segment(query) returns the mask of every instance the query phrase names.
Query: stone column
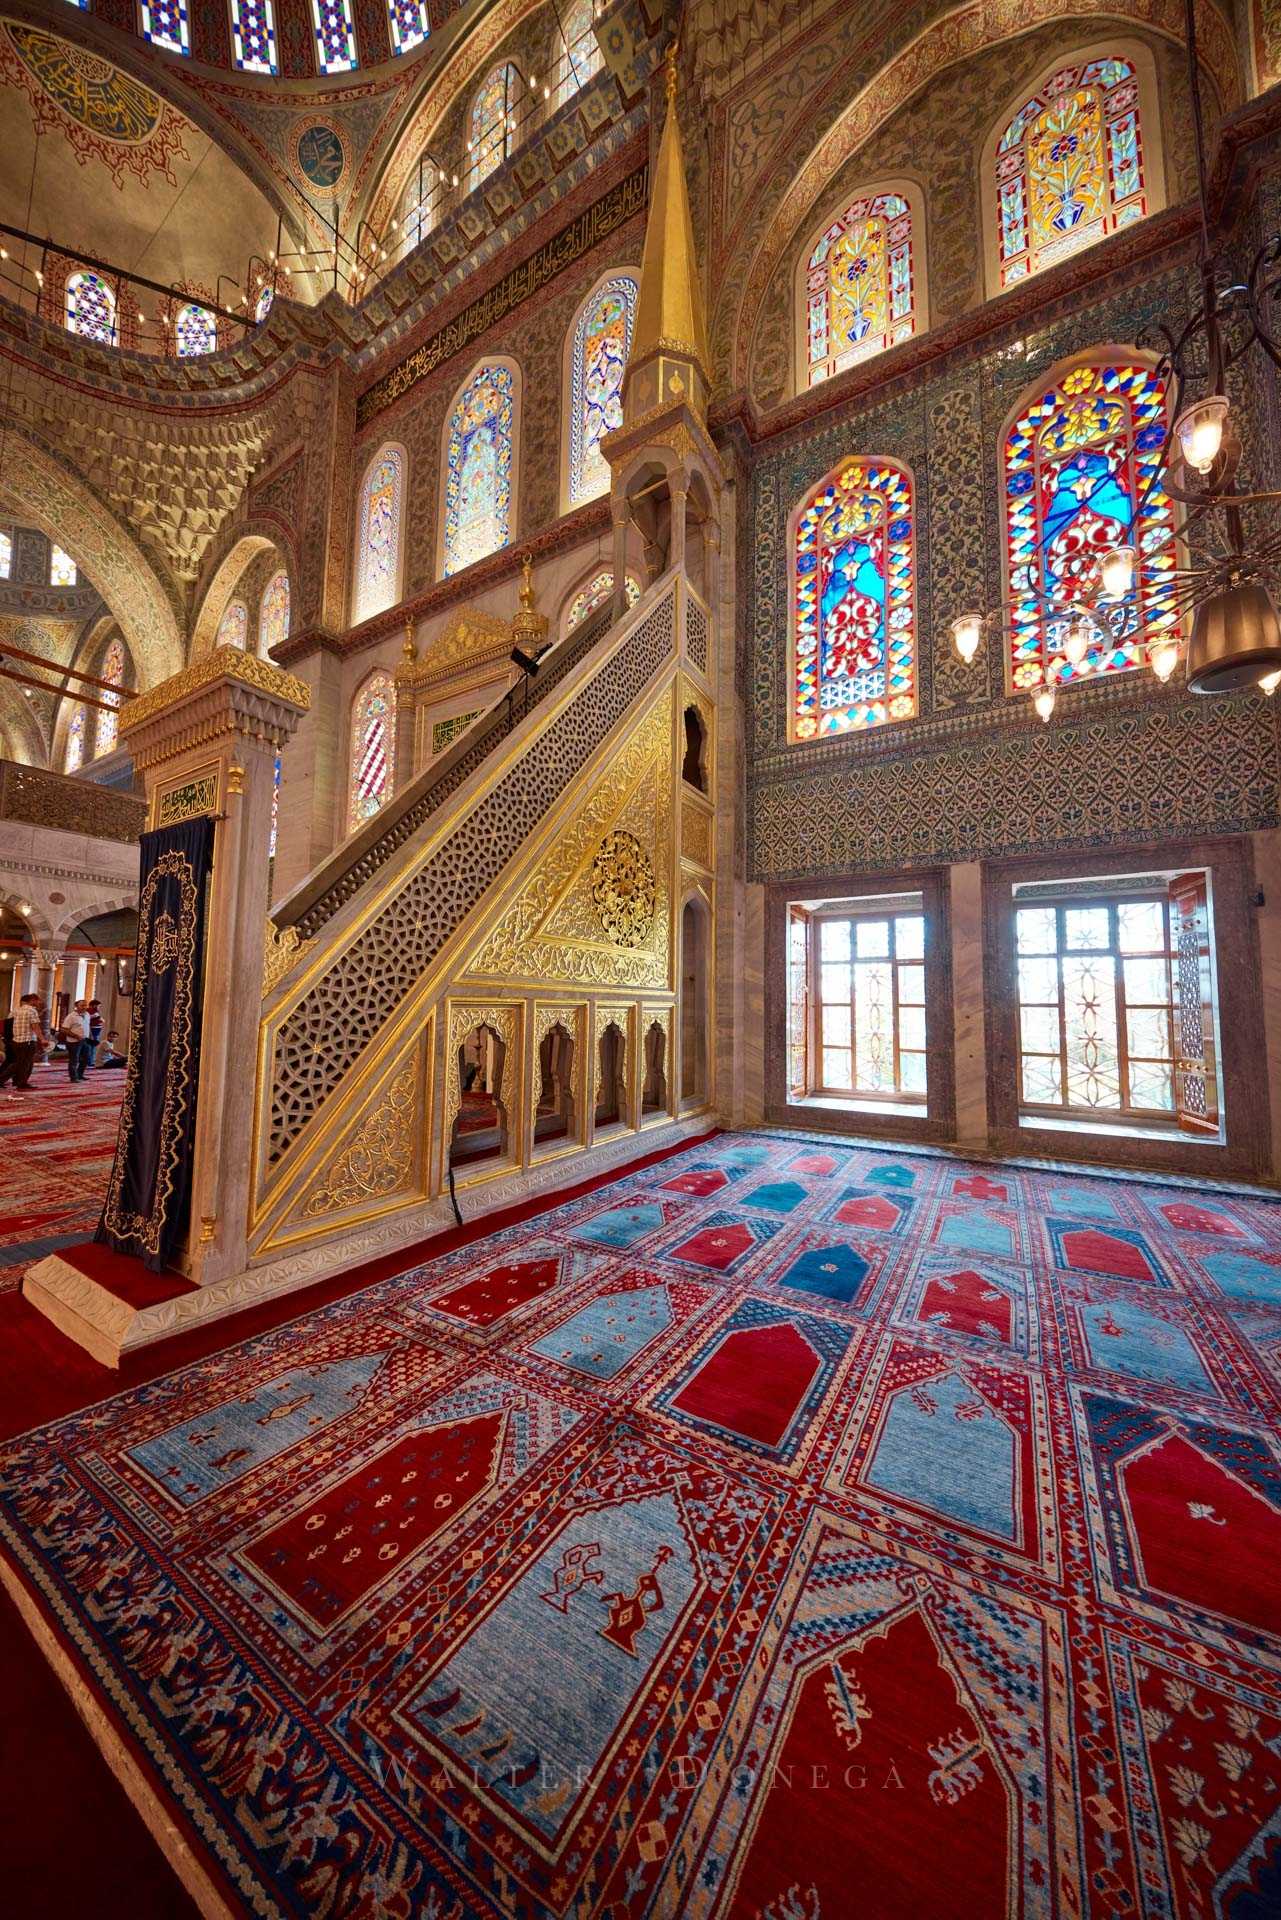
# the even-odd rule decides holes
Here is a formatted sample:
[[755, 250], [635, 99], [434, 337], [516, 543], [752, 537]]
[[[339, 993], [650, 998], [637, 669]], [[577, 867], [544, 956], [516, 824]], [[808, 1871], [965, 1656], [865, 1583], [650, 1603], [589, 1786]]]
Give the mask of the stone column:
[[987, 1061], [986, 1014], [984, 991], [984, 965], [982, 867], [976, 862], [953, 865], [950, 876], [956, 1120], [956, 1141], [961, 1147], [986, 1148], [989, 1136], [986, 1071]]
[[217, 822], [207, 927], [200, 1077], [194, 1152], [192, 1213], [187, 1245], [177, 1262], [193, 1281], [204, 1286], [244, 1270], [247, 1259], [247, 1210], [268, 898], [268, 856], [275, 758], [309, 708], [308, 688], [291, 674], [234, 647], [222, 646], [132, 702], [120, 719], [147, 791], [149, 829], [211, 812]]
[[346, 821], [342, 811], [349, 730], [342, 699], [343, 662], [331, 645], [317, 643], [314, 650], [290, 663], [311, 704], [300, 719], [296, 735], [283, 757], [277, 845], [272, 886], [273, 903], [285, 899], [332, 851], [345, 834]]

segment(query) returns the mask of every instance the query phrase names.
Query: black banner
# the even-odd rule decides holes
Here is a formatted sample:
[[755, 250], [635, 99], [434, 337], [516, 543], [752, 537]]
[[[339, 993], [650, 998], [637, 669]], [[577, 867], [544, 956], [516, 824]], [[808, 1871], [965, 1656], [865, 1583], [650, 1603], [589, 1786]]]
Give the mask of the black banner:
[[115, 1157], [104, 1210], [95, 1238], [119, 1253], [138, 1258], [156, 1272], [164, 1269], [186, 1228], [190, 1212], [203, 993], [207, 883], [212, 865], [215, 822], [208, 815], [146, 833], [142, 838], [138, 940], [126, 1078]]

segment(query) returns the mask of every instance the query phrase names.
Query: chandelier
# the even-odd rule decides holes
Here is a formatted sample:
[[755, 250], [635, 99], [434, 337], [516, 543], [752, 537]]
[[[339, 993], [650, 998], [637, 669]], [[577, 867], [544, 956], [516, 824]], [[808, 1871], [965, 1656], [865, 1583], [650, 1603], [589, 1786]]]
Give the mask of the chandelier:
[[[1270, 695], [1281, 681], [1281, 629], [1275, 595], [1281, 587], [1281, 492], [1242, 487], [1242, 441], [1228, 393], [1229, 370], [1237, 392], [1257, 388], [1266, 372], [1259, 355], [1281, 369], [1281, 233], [1260, 247], [1244, 281], [1232, 280], [1211, 246], [1204, 136], [1193, 0], [1184, 0], [1186, 58], [1194, 128], [1200, 222], [1199, 304], [1178, 333], [1161, 323], [1140, 333], [1136, 345], [1157, 357], [1154, 373], [1169, 398], [1163, 442], [1130, 517], [1133, 540], [1112, 545], [1070, 583], [1045, 584], [1044, 540], [1022, 561], [1013, 585], [1021, 605], [1039, 608], [1047, 677], [1032, 697], [1036, 712], [1048, 723], [1056, 703], [1056, 681], [1088, 674], [1139, 614], [1135, 579], [1160, 554], [1159, 584], [1149, 596], [1157, 613], [1142, 641], [1145, 660], [1160, 681], [1168, 682], [1186, 653], [1186, 685], [1197, 693], [1230, 692], [1253, 686]], [[1013, 613], [1009, 603], [987, 613], [964, 611], [950, 622], [955, 650], [968, 665], [989, 629], [1006, 633]], [[1156, 525], [1145, 526], [1145, 509], [1159, 487], [1173, 507]], [[1116, 482], [1110, 463], [1081, 501]]]

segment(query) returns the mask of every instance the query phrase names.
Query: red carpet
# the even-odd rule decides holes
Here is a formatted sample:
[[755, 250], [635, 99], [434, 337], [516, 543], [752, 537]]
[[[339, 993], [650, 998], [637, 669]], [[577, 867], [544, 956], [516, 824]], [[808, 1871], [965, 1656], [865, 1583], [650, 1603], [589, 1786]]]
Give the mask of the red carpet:
[[123, 1071], [90, 1072], [82, 1083], [70, 1083], [62, 1062], [37, 1065], [28, 1091], [9, 1099], [0, 1091], [0, 1293], [18, 1288], [26, 1266], [70, 1241], [90, 1237], [97, 1225], [111, 1165], [124, 1080]]
[[[918, 1916], [1269, 1916], [1281, 1909], [1281, 1595], [1281, 1208], [1270, 1202], [1093, 1179], [744, 1136], [718, 1139], [478, 1240], [441, 1242], [428, 1263], [370, 1284], [216, 1352], [217, 1328], [165, 1356], [183, 1367], [9, 1444], [0, 1463], [3, 1539], [209, 1879], [233, 1909], [313, 1914], [821, 1920]], [[87, 1402], [104, 1377], [76, 1357], [40, 1388], [42, 1336], [11, 1322], [2, 1380], [41, 1418]], [[109, 1860], [115, 1841], [101, 1797], [86, 1847]]]

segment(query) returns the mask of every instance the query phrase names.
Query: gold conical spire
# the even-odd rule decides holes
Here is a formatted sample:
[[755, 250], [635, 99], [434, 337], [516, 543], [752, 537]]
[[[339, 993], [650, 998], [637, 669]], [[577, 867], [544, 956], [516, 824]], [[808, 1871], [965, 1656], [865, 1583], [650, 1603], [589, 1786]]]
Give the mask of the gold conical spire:
[[668, 49], [666, 82], [667, 112], [660, 143], [649, 210], [634, 331], [628, 366], [629, 374], [654, 356], [692, 361], [704, 387], [708, 381], [709, 358], [703, 301], [694, 245], [681, 136], [676, 106], [676, 45]]

